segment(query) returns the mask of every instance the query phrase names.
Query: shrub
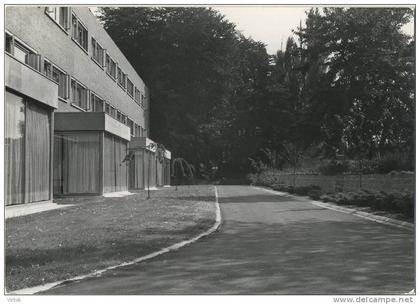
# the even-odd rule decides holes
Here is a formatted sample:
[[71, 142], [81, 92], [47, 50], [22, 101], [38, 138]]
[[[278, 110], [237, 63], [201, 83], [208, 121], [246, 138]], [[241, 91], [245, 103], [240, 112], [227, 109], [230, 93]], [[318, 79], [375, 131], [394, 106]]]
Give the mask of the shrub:
[[317, 189], [311, 189], [308, 193], [308, 195], [311, 199], [318, 200], [320, 199], [323, 193], [321, 190]]
[[349, 167], [349, 163], [346, 161], [331, 160], [326, 163], [321, 165], [320, 165], [318, 169], [321, 174], [326, 175], [336, 175], [341, 174], [348, 171]]

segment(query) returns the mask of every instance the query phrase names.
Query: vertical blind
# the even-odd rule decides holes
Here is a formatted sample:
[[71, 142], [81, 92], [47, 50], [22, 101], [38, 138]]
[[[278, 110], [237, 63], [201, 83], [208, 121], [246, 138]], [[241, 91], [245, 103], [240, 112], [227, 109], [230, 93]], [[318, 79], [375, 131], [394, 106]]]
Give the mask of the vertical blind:
[[163, 160], [162, 163], [157, 158], [156, 164], [156, 168], [157, 182], [157, 186], [162, 186], [164, 185], [163, 176]]
[[150, 187], [155, 187], [156, 185], [156, 160], [155, 153], [147, 150], [145, 152], [145, 161], [144, 165], [145, 175], [145, 186], [146, 188], [149, 184]]
[[23, 98], [6, 91], [5, 108], [5, 189], [5, 193], [6, 205], [19, 204], [24, 203], [24, 165], [25, 125], [25, 104]]
[[100, 149], [100, 138], [99, 133], [84, 132], [84, 133], [61, 134], [59, 133], [55, 134], [54, 157], [54, 192], [58, 194], [91, 194], [100, 193], [99, 185], [100, 177], [99, 179], [100, 169], [99, 163]]
[[50, 140], [51, 130], [50, 119], [51, 111], [38, 105], [36, 102], [29, 100], [23, 98], [10, 92], [6, 91], [5, 110], [6, 119], [5, 130], [5, 187], [6, 205], [20, 204], [24, 203], [41, 201], [50, 199], [50, 166], [51, 162], [50, 147]]
[[123, 191], [127, 190], [128, 186], [127, 179], [128, 181], [127, 162], [123, 162], [127, 154], [127, 142], [121, 139], [115, 137], [105, 133], [104, 140], [104, 184], [104, 192], [110, 192]]
[[27, 195], [25, 201], [28, 202], [32, 202], [46, 200], [50, 199], [50, 136], [50, 120], [49, 111], [36, 105], [36, 104], [29, 102], [27, 103], [26, 120], [26, 166], [25, 183]]
[[129, 180], [130, 184], [129, 185], [130, 189], [144, 189], [144, 163], [143, 165], [144, 150], [137, 150], [133, 152], [134, 154], [133, 159], [130, 161], [129, 166]]

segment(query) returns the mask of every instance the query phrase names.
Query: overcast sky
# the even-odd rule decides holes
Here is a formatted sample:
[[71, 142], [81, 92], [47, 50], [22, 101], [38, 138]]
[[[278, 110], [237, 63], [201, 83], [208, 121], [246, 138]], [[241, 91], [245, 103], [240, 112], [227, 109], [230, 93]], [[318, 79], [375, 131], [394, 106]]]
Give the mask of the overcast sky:
[[[228, 20], [236, 24], [238, 29], [246, 36], [250, 36], [255, 40], [259, 40], [267, 45], [267, 52], [274, 55], [281, 47], [283, 40], [283, 50], [288, 37], [292, 35], [292, 29], [296, 29], [299, 25], [301, 19], [304, 26], [305, 22], [305, 11], [311, 7], [297, 6], [222, 6], [214, 6], [213, 8], [219, 11], [226, 16]], [[404, 31], [411, 35], [414, 33], [414, 21], [404, 27]]]
[[274, 54], [281, 48], [282, 40], [284, 49], [288, 37], [292, 35], [292, 29], [296, 29], [299, 25], [301, 19], [304, 26], [305, 16], [305, 10], [308, 10], [310, 7], [263, 6], [230, 6], [216, 7], [212, 7], [225, 15], [228, 20], [236, 24], [238, 29], [246, 36], [250, 36], [255, 40], [259, 40], [267, 45], [267, 52], [270, 54]]
[[[247, 37], [251, 37], [255, 40], [260, 41], [266, 44], [268, 54], [274, 54], [282, 47], [282, 41], [284, 50], [286, 43], [288, 37], [293, 35], [292, 30], [298, 28], [301, 19], [304, 26], [306, 16], [305, 11], [311, 8], [308, 6], [256, 6], [243, 6], [239, 5], [231, 6], [225, 5], [223, 6], [213, 6], [211, 7], [221, 12], [231, 22], [237, 24], [237, 29], [243, 33]], [[406, 33], [413, 35], [414, 31], [414, 22], [411, 22], [403, 28]], [[96, 7], [91, 8], [96, 12]]]

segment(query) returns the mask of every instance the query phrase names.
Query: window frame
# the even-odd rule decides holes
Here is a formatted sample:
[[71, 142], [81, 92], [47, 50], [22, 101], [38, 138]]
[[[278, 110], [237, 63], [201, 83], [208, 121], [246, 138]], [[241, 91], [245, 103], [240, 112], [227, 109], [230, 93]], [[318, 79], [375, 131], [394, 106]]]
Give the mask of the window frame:
[[136, 85], [134, 88], [134, 96], [135, 94], [134, 98], [135, 102], [139, 105], [141, 105], [141, 92]]
[[[67, 6], [46, 6], [44, 11], [47, 16], [55, 23], [59, 26], [60, 29], [64, 31], [68, 36], [69, 33], [69, 29], [71, 29], [71, 24], [72, 26], [71, 20], [72, 12], [71, 7]], [[56, 19], [51, 16], [48, 11], [49, 7], [50, 8], [58, 9], [65, 8], [67, 9], [67, 22], [64, 26], [59, 23], [59, 20]], [[57, 10], [56, 12], [55, 10], [55, 14], [57, 14]], [[59, 12], [58, 12], [59, 15], [61, 13]]]
[[[117, 68], [117, 64], [115, 60], [110, 56], [108, 52], [106, 52], [105, 60], [106, 64], [105, 69], [106, 69], [106, 73], [115, 81], [116, 81]], [[108, 70], [109, 70], [108, 66], [108, 62], [107, 58], [109, 58], [110, 61], [114, 63], [115, 68], [114, 73], [116, 75], [112, 75]]]
[[[70, 21], [71, 27], [71, 38], [87, 55], [89, 51], [89, 33], [87, 27], [77, 16], [74, 12], [71, 12], [71, 23]], [[84, 47], [82, 43], [79, 42], [79, 26], [81, 26], [86, 32], [86, 48]], [[76, 21], [76, 28], [73, 27], [75, 26], [73, 23], [73, 16]]]
[[[53, 77], [54, 68], [60, 72], [65, 76], [66, 80], [66, 86], [65, 90], [66, 92], [65, 97], [59, 96], [57, 97], [62, 101], [66, 102], [70, 99], [71, 83], [71, 78], [69, 74], [63, 69], [57, 65], [49, 59], [45, 57], [44, 58], [43, 63], [43, 68], [42, 72], [44, 76], [45, 76], [51, 80], [59, 86], [60, 84], [58, 81], [57, 83]], [[48, 63], [51, 67], [51, 75], [47, 75], [45, 71], [45, 64]]]
[[[71, 105], [86, 112], [90, 111], [91, 106], [90, 101], [90, 91], [87, 86], [82, 83], [75, 78], [73, 77], [71, 77], [70, 82], [70, 97]], [[72, 85], [73, 81], [75, 82], [76, 86], [76, 92], [77, 90], [77, 86], [79, 86], [86, 90], [86, 108], [83, 108], [83, 106], [75, 102], [74, 99]]]
[[[6, 37], [6, 33], [11, 39], [11, 46], [10, 48], [11, 52], [5, 52], [12, 56], [17, 60], [23, 64], [24, 64], [30, 68], [42, 74], [42, 62], [40, 53], [15, 35], [8, 31], [5, 31], [5, 39]], [[25, 58], [26, 59], [22, 61], [19, 57], [16, 57], [16, 51], [15, 53], [16, 48], [21, 49], [22, 52], [26, 53]], [[30, 55], [35, 55], [36, 59], [36, 66], [31, 65], [28, 61], [29, 61], [28, 56]]]
[[[125, 74], [121, 68], [122, 67], [117, 66], [117, 82], [120, 87], [125, 91], [127, 88], [127, 74]], [[123, 82], [124, 83], [120, 83], [120, 75], [121, 75]]]
[[141, 94], [141, 104], [140, 104], [142, 109], [145, 109], [145, 101], [144, 103], [145, 99], [145, 96], [142, 92]]
[[[106, 51], [102, 46], [96, 39], [94, 36], [91, 36], [92, 52], [92, 54], [91, 59], [97, 64], [98, 64], [101, 69], [103, 69], [105, 68], [106, 52]], [[94, 55], [99, 46], [102, 53], [102, 63], [101, 61], [100, 63]]]
[[[135, 92], [134, 88], [134, 84], [127, 76], [126, 81], [126, 87], [127, 87], [126, 91], [129, 96], [134, 99], [134, 92]], [[132, 92], [130, 95], [129, 88], [129, 83], [131, 83], [132, 88]]]
[[[90, 112], [105, 113], [105, 107], [106, 103], [105, 99], [100, 96], [95, 92], [90, 90]], [[95, 111], [96, 103], [96, 99], [99, 99], [102, 103], [102, 111]], [[92, 99], [93, 96], [93, 101]]]

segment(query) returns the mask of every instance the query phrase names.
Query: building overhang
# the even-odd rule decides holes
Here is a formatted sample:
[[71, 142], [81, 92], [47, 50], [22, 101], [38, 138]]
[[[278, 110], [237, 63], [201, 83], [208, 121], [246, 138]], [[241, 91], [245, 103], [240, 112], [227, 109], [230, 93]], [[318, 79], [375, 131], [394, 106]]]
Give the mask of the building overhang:
[[54, 131], [62, 132], [87, 131], [101, 131], [106, 132], [121, 138], [127, 141], [131, 140], [130, 132], [130, 128], [122, 123], [116, 120], [103, 112], [56, 112], [54, 117]]
[[148, 150], [152, 152], [156, 152], [157, 150], [157, 143], [150, 139], [151, 138], [143, 137], [133, 137], [130, 143], [130, 149], [144, 149]]
[[44, 104], [56, 109], [58, 106], [58, 85], [48, 78], [37, 71], [24, 64], [9, 54], [5, 52], [5, 83], [6, 87], [11, 89]]

